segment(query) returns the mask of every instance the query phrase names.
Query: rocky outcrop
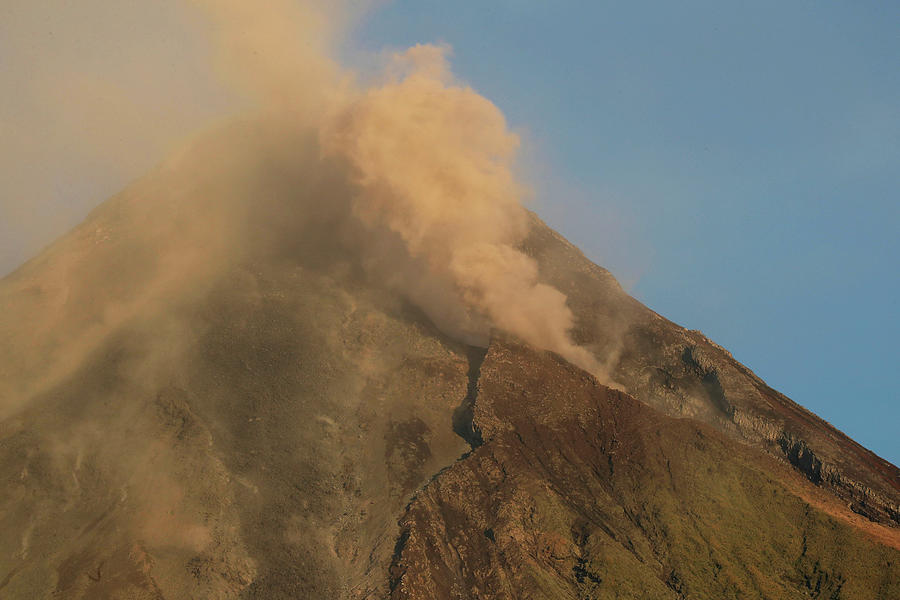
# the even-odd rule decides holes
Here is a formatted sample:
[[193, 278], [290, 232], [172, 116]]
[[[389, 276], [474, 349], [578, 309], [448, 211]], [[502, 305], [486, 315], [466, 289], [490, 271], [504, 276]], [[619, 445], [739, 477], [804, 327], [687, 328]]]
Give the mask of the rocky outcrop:
[[606, 365], [614, 382], [638, 399], [673, 416], [698, 419], [737, 439], [753, 444], [781, 458], [873, 520], [900, 527], [900, 469], [868, 451], [823, 420], [771, 388], [725, 350], [697, 331], [687, 330], [663, 318], [627, 295], [609, 273], [591, 262], [569, 243], [534, 216], [532, 231], [525, 248], [536, 259], [546, 280], [567, 294], [577, 318], [576, 339], [589, 346]]
[[[436, 598], [773, 598], [882, 598], [900, 594], [900, 552], [879, 546], [796, 497], [780, 480], [782, 466], [772, 471], [764, 454], [727, 438], [710, 427], [687, 420], [668, 417], [621, 392], [606, 387], [553, 355], [538, 353], [509, 341], [498, 341], [492, 344], [482, 367], [474, 419], [485, 443], [434, 479], [414, 497], [400, 523], [402, 529], [391, 569], [391, 596], [394, 600]], [[858, 571], [857, 560], [868, 567]]]
[[566, 294], [577, 321], [572, 335], [604, 364], [617, 391], [550, 354], [498, 337], [486, 353], [449, 338], [390, 285], [367, 270], [346, 218], [352, 193], [327, 165], [296, 157], [315, 145], [273, 147], [259, 124], [247, 123], [220, 134], [239, 144], [208, 141], [190, 169], [167, 165], [96, 209], [85, 222], [0, 283], [0, 598], [86, 598], [285, 598], [548, 598], [897, 597], [896, 529], [880, 525], [898, 520], [898, 471], [772, 389], [705, 337], [667, 321], [624, 293], [613, 277], [536, 219], [524, 248], [540, 264], [540, 276]]

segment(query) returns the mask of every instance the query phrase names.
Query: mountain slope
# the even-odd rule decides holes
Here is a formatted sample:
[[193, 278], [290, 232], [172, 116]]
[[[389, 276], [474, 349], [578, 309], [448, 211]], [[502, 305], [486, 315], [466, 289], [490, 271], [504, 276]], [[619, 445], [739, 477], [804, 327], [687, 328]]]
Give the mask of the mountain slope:
[[[605, 597], [631, 589], [694, 598], [790, 593], [848, 598], [885, 591], [898, 580], [898, 471], [769, 388], [702, 335], [680, 329], [626, 295], [612, 277], [534, 217], [524, 250], [538, 261], [542, 278], [566, 294], [577, 321], [573, 336], [605, 363], [626, 394], [609, 390], [570, 364], [498, 335], [487, 351], [452, 340], [367, 264], [365, 232], [353, 219], [346, 165], [322, 159], [315, 139], [251, 120], [215, 134], [97, 208], [81, 225], [0, 283], [0, 598], [284, 598], [475, 597], [472, 586], [484, 597]], [[460, 559], [422, 549], [456, 539]], [[501, 561], [495, 549], [512, 541], [521, 548]], [[736, 533], [749, 524], [762, 524], [744, 541]], [[508, 468], [510, 480], [497, 480], [497, 464]], [[838, 551], [859, 559], [837, 566]], [[494, 567], [503, 581], [482, 576]]]
[[626, 294], [608, 272], [590, 262], [577, 249], [537, 219], [525, 247], [536, 258], [547, 281], [565, 293], [579, 320], [575, 330], [576, 340], [587, 345], [608, 365], [615, 380], [634, 396], [671, 415], [701, 420], [740, 440], [749, 441], [790, 462], [816, 484], [827, 486], [860, 514], [872, 520], [894, 526], [900, 525], [900, 469], [864, 448], [821, 419], [768, 386], [727, 352], [697, 331], [685, 330], [650, 310]]
[[669, 418], [623, 393], [605, 387], [559, 358], [507, 342], [494, 342], [481, 369], [474, 421], [485, 443], [432, 481], [412, 502], [402, 521], [401, 543], [392, 568], [393, 598], [890, 598], [900, 594], [896, 545], [900, 536], [890, 536], [895, 549], [885, 548], [841, 518], [832, 517], [803, 498], [811, 484], [794, 480], [786, 467], [766, 458], [760, 451], [735, 444], [713, 429], [692, 420]]

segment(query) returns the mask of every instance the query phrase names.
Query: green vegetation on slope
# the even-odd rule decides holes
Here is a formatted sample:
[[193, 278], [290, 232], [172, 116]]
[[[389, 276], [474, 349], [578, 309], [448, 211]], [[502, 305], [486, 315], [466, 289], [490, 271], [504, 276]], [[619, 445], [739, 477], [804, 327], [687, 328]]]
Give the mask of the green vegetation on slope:
[[790, 468], [699, 423], [667, 417], [626, 395], [604, 387], [557, 358], [516, 345], [493, 343], [483, 366], [474, 418], [486, 443], [438, 477], [413, 502], [402, 524], [410, 536], [396, 564], [395, 598], [423, 598], [427, 589], [441, 597], [590, 599], [635, 598], [743, 599], [879, 599], [900, 597], [900, 552], [876, 543], [857, 530], [815, 508], [789, 490]]

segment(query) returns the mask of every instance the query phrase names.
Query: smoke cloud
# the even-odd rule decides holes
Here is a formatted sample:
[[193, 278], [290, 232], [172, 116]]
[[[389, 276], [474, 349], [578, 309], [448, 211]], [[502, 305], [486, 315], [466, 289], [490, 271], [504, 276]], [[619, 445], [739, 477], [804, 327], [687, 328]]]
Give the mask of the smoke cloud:
[[362, 12], [364, 4], [357, 1], [353, 6], [340, 0], [328, 3], [290, 0], [267, 0], [263, 2], [248, 2], [241, 0], [186, 0], [205, 18], [210, 27], [207, 37], [213, 45], [213, 54], [217, 71], [223, 81], [237, 88], [263, 109], [291, 115], [293, 120], [312, 124], [319, 119], [326, 107], [339, 101], [334, 96], [342, 90], [340, 79], [346, 76], [331, 57], [340, 34], [351, 20], [351, 16]]
[[[528, 232], [528, 216], [520, 201], [526, 191], [513, 174], [520, 139], [511, 133], [499, 108], [454, 77], [448, 64], [449, 48], [422, 44], [391, 56], [377, 85], [364, 86], [353, 71], [335, 60], [342, 35], [368, 10], [370, 2], [319, 2], [283, 0], [250, 3], [242, 0], [169, 0], [165, 14], [194, 34], [194, 43], [209, 45], [201, 52], [238, 105], [265, 114], [266, 127], [284, 139], [273, 144], [288, 154], [297, 146], [296, 160], [340, 165], [345, 181], [317, 197], [319, 205], [350, 205], [345, 219], [364, 232], [356, 241], [368, 276], [395, 290], [420, 309], [445, 333], [469, 344], [485, 346], [493, 329], [504, 330], [535, 346], [555, 352], [598, 376], [602, 372], [591, 352], [573, 342], [569, 332], [575, 320], [562, 292], [541, 282], [536, 262], [519, 249]], [[294, 219], [306, 219], [306, 213], [327, 210], [298, 202]], [[145, 125], [136, 117], [132, 132], [160, 130], [155, 119]], [[79, 136], [80, 149], [90, 151], [92, 137]], [[147, 65], [138, 70], [152, 79], [160, 70]], [[311, 140], [320, 148], [314, 154], [298, 148]], [[183, 131], [190, 114], [177, 120], [177, 130]], [[82, 81], [105, 81], [88, 73], [79, 76]], [[240, 138], [221, 137], [229, 144], [241, 144]], [[152, 146], [157, 150], [167, 142], [161, 139]], [[156, 96], [142, 92], [150, 103]]]
[[507, 331], [538, 347], [554, 351], [585, 369], [599, 374], [599, 365], [589, 351], [574, 344], [569, 334], [574, 318], [563, 293], [538, 281], [537, 263], [518, 249], [527, 234], [527, 215], [520, 201], [523, 190], [512, 174], [519, 141], [508, 129], [501, 111], [485, 98], [455, 80], [448, 65], [448, 48], [422, 44], [392, 56], [383, 85], [360, 90], [329, 56], [336, 34], [352, 12], [346, 4], [324, 10], [320, 5], [277, 0], [264, 6], [236, 1], [197, 0], [215, 23], [221, 66], [238, 84], [245, 85], [268, 107], [316, 127], [325, 155], [347, 161], [357, 190], [352, 203], [353, 214], [373, 232], [389, 232], [400, 239], [402, 251], [378, 238], [366, 248], [368, 266], [422, 309], [446, 333], [471, 344], [485, 345], [493, 327]]
[[[401, 238], [409, 259], [406, 265], [395, 257], [393, 283], [419, 305], [445, 332], [474, 344], [484, 344], [492, 326], [505, 330], [538, 347], [553, 350], [583, 368], [596, 372], [598, 366], [588, 351], [575, 345], [568, 334], [574, 320], [562, 292], [539, 282], [536, 262], [517, 249], [527, 234], [527, 215], [519, 200], [523, 190], [513, 176], [512, 167], [519, 141], [509, 130], [499, 109], [476, 92], [455, 82], [449, 70], [446, 48], [420, 45], [395, 56], [388, 70], [390, 79], [382, 86], [362, 91], [320, 125], [324, 151], [348, 160], [359, 191], [353, 202], [353, 213], [372, 229], [385, 228]], [[450, 294], [433, 294], [434, 290], [450, 290]]]
[[[153, 568], [165, 596], [210, 597], [212, 587], [237, 590], [266, 575], [256, 571], [257, 541], [240, 523], [266, 506], [269, 477], [247, 461], [257, 440], [270, 456], [317, 489], [295, 525], [297, 541], [271, 547], [363, 547], [369, 535], [383, 539], [380, 511], [335, 533], [338, 516], [348, 464], [374, 465], [370, 498], [388, 503], [380, 456], [360, 459], [385, 443], [377, 420], [410, 413], [413, 400], [433, 407], [435, 456], [443, 444], [449, 453], [463, 442], [437, 426], [466, 391], [466, 365], [460, 356], [431, 336], [417, 336], [406, 305], [414, 305], [444, 333], [466, 344], [487, 345], [493, 329], [505, 331], [599, 374], [594, 357], [570, 338], [573, 316], [561, 291], [542, 283], [536, 262], [520, 250], [532, 221], [520, 201], [526, 191], [513, 175], [519, 141], [497, 107], [452, 76], [446, 47], [420, 45], [391, 57], [372, 86], [335, 59], [341, 36], [367, 6], [282, 0], [165, 0], [146, 2], [8, 0], [0, 8], [0, 49], [16, 47], [14, 67], [0, 74], [0, 159], [0, 261], [10, 238], [39, 206], [48, 213], [69, 197], [107, 197], [133, 175], [145, 175], [99, 206], [80, 224], [0, 282], [0, 432], [10, 451], [5, 469], [27, 493], [11, 492], [6, 532], [22, 556], [89, 556], [81, 551], [91, 546], [110, 552], [103, 574]], [[434, 387], [421, 388], [422, 378], [392, 382], [409, 357], [435, 363]], [[355, 423], [325, 440], [307, 411], [322, 412], [322, 423]], [[72, 226], [77, 211], [33, 236], [42, 243]], [[373, 560], [365, 553], [340, 565], [368, 573]], [[170, 44], [162, 30], [186, 33], [192, 45]], [[48, 55], [25, 60], [21, 48], [46, 47]], [[29, 36], [50, 24], [55, 36]], [[388, 403], [392, 390], [417, 385]], [[266, 519], [291, 515], [266, 507]], [[44, 498], [37, 509], [19, 498]], [[71, 525], [82, 521], [95, 524], [78, 532]]]

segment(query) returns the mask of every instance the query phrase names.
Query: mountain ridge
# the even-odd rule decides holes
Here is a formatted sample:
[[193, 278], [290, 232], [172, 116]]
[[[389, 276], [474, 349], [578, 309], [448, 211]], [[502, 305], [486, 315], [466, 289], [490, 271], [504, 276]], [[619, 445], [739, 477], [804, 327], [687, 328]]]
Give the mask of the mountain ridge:
[[[731, 354], [698, 332], [684, 329], [626, 295], [620, 286], [606, 283], [615, 279], [603, 268], [593, 265], [607, 286], [605, 302], [615, 307], [603, 307], [604, 315], [600, 318], [629, 320], [624, 347], [610, 350], [611, 342], [605, 341], [600, 352], [625, 352], [620, 362], [630, 367], [611, 371], [624, 384], [627, 391], [670, 414], [698, 417], [725, 430], [735, 430], [739, 437], [763, 444], [785, 456], [813, 480], [821, 479], [864, 514], [880, 522], [900, 524], [900, 470], [852, 440], [833, 426], [768, 386], [748, 368], [735, 360]], [[544, 256], [546, 242], [528, 240], [527, 244], [551, 282], [567, 294], [580, 319], [575, 338], [596, 344], [602, 337], [583, 316], [599, 305], [579, 298], [579, 287], [565, 284], [565, 277], [573, 278], [573, 269], [562, 276], [553, 276], [556, 270]], [[847, 462], [842, 463], [841, 453], [848, 450], [879, 474], [873, 478], [858, 472], [847, 472]], [[583, 254], [557, 234], [552, 237], [562, 244], [571, 262], [589, 262]], [[706, 396], [707, 406], [697, 405], [679, 386], [677, 379], [696, 396]], [[658, 369], [656, 377], [638, 378], [634, 372], [648, 367]], [[635, 352], [629, 346], [640, 348], [642, 364], [635, 365], [628, 352]], [[647, 338], [664, 344], [663, 352], [650, 350]], [[829, 430], [826, 436], [815, 435], [813, 428]], [[657, 363], [648, 365], [647, 355], [653, 356]], [[547, 239], [539, 227], [533, 230]], [[591, 267], [579, 266], [581, 272]]]
[[[821, 597], [877, 597], [897, 581], [897, 470], [776, 392], [705, 337], [669, 322], [626, 294], [612, 276], [533, 215], [521, 250], [537, 262], [540, 280], [564, 293], [574, 316], [573, 342], [592, 351], [620, 392], [557, 357], [495, 331], [487, 349], [475, 349], [441, 331], [421, 308], [366, 266], [367, 232], [354, 220], [345, 165], [322, 158], [311, 136], [288, 137], [252, 120], [210, 137], [100, 206], [84, 222], [0, 284], [0, 512], [0, 594], [13, 598], [403, 598], [472, 597], [472, 584], [491, 597], [611, 597], [646, 584], [663, 597], [767, 597], [769, 587]], [[544, 502], [538, 526], [517, 529], [519, 538], [550, 536], [566, 567], [551, 573], [535, 561], [529, 576], [485, 587], [466, 565], [496, 565], [492, 547], [508, 542], [508, 520], [487, 524], [487, 513], [530, 506], [521, 489]], [[661, 494], [657, 517], [644, 504], [667, 475], [628, 459], [606, 474], [610, 449], [596, 444], [614, 434], [641, 456], [655, 457], [653, 423], [667, 446], [672, 469], [711, 500], [705, 509], [681, 489]], [[406, 575], [426, 532], [443, 530], [463, 539], [475, 562], [458, 564], [432, 555], [416, 583]], [[746, 522], [752, 514], [765, 525], [751, 543], [747, 563], [762, 574], [767, 564], [780, 565], [778, 576], [745, 572], [737, 530], [720, 531], [712, 523]], [[526, 486], [501, 489], [498, 501], [481, 461], [498, 451]], [[432, 503], [454, 485], [472, 500], [450, 519]], [[564, 471], [534, 467], [571, 451], [570, 441], [588, 449]], [[768, 516], [747, 489], [779, 497]], [[603, 421], [622, 408], [633, 428], [619, 430]], [[570, 496], [569, 488], [597, 490], [596, 501]], [[832, 559], [842, 547], [855, 558], [844, 567]], [[706, 476], [699, 464], [722, 470], [723, 480]], [[683, 542], [698, 550], [694, 558], [675, 552]], [[564, 522], [580, 510], [592, 519]], [[678, 507], [694, 507], [689, 524]]]
[[[553, 356], [539, 356], [513, 341], [492, 342], [485, 362], [475, 417], [486, 443], [442, 473], [416, 496], [401, 521], [403, 541], [392, 566], [392, 598], [463, 597], [584, 597], [606, 588], [631, 597], [720, 597], [737, 592], [742, 597], [809, 597], [801, 590], [791, 591], [791, 579], [802, 580], [823, 597], [838, 597], [845, 583], [837, 573], [856, 542], [849, 541], [827, 560], [835, 567], [823, 568], [815, 558], [814, 574], [803, 570], [813, 565], [767, 563], [744, 553], [741, 536], [714, 535], [717, 573], [709, 578], [703, 560], [696, 561], [675, 546], [671, 530], [684, 520], [684, 500], [668, 504], [662, 499], [684, 485], [696, 490], [704, 512], [688, 508], [688, 515], [704, 521], [716, 520], [718, 511], [728, 513], [720, 527], [731, 521], [754, 520], [752, 510], [771, 510], [781, 502], [796, 502], [795, 510], [811, 511], [783, 488], [770, 499], [743, 496], [763, 471], [741, 470], [759, 464], [758, 449], [739, 450], [714, 428], [685, 419], [666, 417], [624, 393], [607, 388]], [[707, 488], [691, 481], [681, 469], [685, 463], [668, 453], [686, 450], [706, 454], [719, 444], [742, 458], [738, 485], [727, 485], [729, 501], [708, 503]], [[877, 597], [891, 597], [890, 554], [886, 555], [886, 572], [873, 572]], [[596, 547], [610, 544], [637, 560], [611, 559]], [[704, 463], [717, 480], [725, 477], [722, 465], [734, 463]], [[866, 586], [854, 579], [849, 597], [865, 597]], [[769, 538], [786, 537], [783, 542], [767, 539], [767, 544], [789, 543], [784, 531]], [[623, 564], [631, 566], [613, 573], [607, 563]], [[649, 570], [651, 586], [634, 571]], [[881, 538], [900, 549], [900, 537]], [[538, 590], [535, 595], [519, 596], [521, 589]], [[786, 583], [773, 574], [782, 568]], [[802, 548], [800, 557], [815, 550]], [[677, 441], [660, 441], [674, 434]], [[476, 543], [484, 536], [490, 543]]]

